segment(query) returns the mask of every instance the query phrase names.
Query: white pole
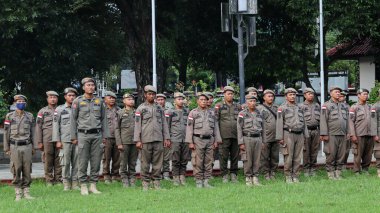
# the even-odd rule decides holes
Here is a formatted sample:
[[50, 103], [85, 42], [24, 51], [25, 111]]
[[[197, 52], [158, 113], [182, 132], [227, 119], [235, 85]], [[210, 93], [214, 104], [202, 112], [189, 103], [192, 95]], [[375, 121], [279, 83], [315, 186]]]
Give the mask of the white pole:
[[[320, 52], [319, 50], [320, 56], [320, 87], [321, 87], [320, 91], [321, 95], [321, 100], [320, 98], [321, 105], [325, 102], [324, 79], [324, 51], [323, 46], [324, 48], [323, 31], [323, 27], [324, 23], [323, 18], [323, 0], [319, 0], [319, 32], [320, 36], [319, 43], [320, 41], [319, 47], [320, 45]], [[324, 141], [321, 146], [321, 148], [323, 151], [324, 145]], [[322, 151], [322, 156], [324, 156], [324, 152]]]
[[153, 66], [153, 86], [157, 88], [157, 81], [156, 64], [156, 37], [155, 20], [155, 0], [153, 0], [151, 1], [152, 9], [152, 48]]

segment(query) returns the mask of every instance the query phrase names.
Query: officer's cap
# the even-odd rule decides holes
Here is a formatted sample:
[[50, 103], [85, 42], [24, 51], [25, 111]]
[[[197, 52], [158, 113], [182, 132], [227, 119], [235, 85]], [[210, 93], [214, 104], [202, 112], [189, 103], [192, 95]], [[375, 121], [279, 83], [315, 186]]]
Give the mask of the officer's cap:
[[174, 93], [174, 98], [183, 97], [181, 98], [186, 98], [186, 97], [183, 93], [179, 92], [175, 92], [177, 93]]
[[247, 92], [253, 91], [257, 93], [259, 91], [254, 87], [249, 87], [246, 89], [246, 93]]
[[230, 86], [225, 86], [223, 92], [225, 93], [227, 91], [235, 92], [234, 88]]
[[214, 98], [214, 95], [210, 92], [203, 92], [204, 94], [208, 96], [208, 98]]
[[297, 94], [297, 91], [293, 88], [289, 88], [285, 89], [285, 95], [289, 93], [293, 93]]
[[134, 96], [132, 94], [126, 93], [123, 95], [123, 99], [126, 98], [134, 98]]
[[84, 77], [86, 78], [83, 78], [81, 82], [82, 84], [83, 85], [89, 82], [93, 82], [95, 85], [95, 80], [93, 78], [89, 77]]
[[48, 96], [55, 96], [59, 97], [58, 93], [54, 91], [47, 91], [46, 94]]
[[160, 93], [161, 94], [157, 94], [156, 97], [156, 98], [161, 97], [165, 99], [167, 98], [164, 94]]
[[247, 100], [253, 100], [253, 99], [257, 101], [258, 100], [256, 96], [250, 95], [246, 95], [245, 98]]
[[316, 92], [311, 88], [306, 88], [303, 90], [303, 94], [305, 94], [309, 92], [314, 93]]
[[274, 95], [275, 95], [274, 91], [269, 89], [265, 89], [267, 90], [264, 90], [263, 95], [270, 93]]
[[339, 94], [343, 96], [349, 95], [348, 94], [348, 93], [344, 91], [343, 91]]
[[337, 86], [333, 86], [330, 88], [330, 92], [332, 92], [334, 90], [340, 90], [338, 91], [342, 92], [342, 89], [339, 87]]
[[209, 97], [204, 93], [199, 93], [198, 96], [198, 100], [200, 96], [204, 96], [208, 101], [209, 99]]
[[27, 101], [27, 100], [26, 96], [22, 95], [23, 94], [19, 94], [14, 96], [14, 101], [21, 100]]
[[150, 85], [146, 85], [144, 88], [144, 92], [152, 92], [157, 93], [157, 90], [154, 86]]
[[106, 91], [105, 94], [105, 96], [109, 96], [115, 98], [116, 100], [117, 97], [115, 93], [111, 91]]
[[78, 93], [76, 89], [71, 87], [68, 87], [64, 89], [64, 94], [66, 94], [70, 92], [75, 93], [77, 96], [78, 94]]
[[369, 90], [365, 89], [366, 88], [362, 88], [357, 90], [357, 94], [361, 94], [361, 93], [365, 92], [369, 93]]

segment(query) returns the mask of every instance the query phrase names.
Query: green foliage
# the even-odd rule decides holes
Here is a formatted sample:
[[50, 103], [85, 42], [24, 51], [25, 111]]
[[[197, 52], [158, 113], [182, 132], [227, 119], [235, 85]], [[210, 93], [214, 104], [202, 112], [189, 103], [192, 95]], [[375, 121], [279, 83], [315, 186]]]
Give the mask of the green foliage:
[[6, 102], [3, 97], [3, 93], [4, 92], [0, 91], [0, 123], [2, 124], [6, 114], [9, 112], [9, 106]]
[[375, 87], [372, 88], [369, 95], [369, 100], [367, 101], [371, 104], [375, 103], [379, 101], [380, 101], [379, 92], [378, 92], [380, 89], [380, 82], [376, 81], [375, 83]]

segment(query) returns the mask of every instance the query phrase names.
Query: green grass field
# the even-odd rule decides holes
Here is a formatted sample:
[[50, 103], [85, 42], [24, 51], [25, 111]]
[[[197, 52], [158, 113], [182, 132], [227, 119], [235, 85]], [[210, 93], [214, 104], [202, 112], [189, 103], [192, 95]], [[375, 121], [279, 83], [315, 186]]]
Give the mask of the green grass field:
[[282, 174], [278, 174], [278, 178], [274, 181], [266, 181], [261, 178], [262, 187], [246, 188], [242, 175], [240, 175], [238, 184], [222, 184], [221, 177], [217, 177], [210, 182], [216, 187], [211, 189], [197, 189], [192, 178], [188, 177], [188, 186], [182, 187], [173, 187], [169, 181], [163, 181], [163, 190], [142, 191], [140, 181], [137, 188], [122, 188], [121, 183], [114, 183], [108, 186], [102, 182], [98, 184], [98, 189], [102, 191], [102, 195], [81, 196], [79, 191], [62, 192], [62, 184], [47, 189], [42, 181], [33, 181], [31, 189], [31, 195], [37, 198], [32, 201], [23, 200], [19, 203], [14, 202], [14, 187], [2, 185], [0, 189], [0, 213], [11, 212], [101, 212], [380, 212], [380, 180], [376, 175], [376, 169], [370, 169], [371, 176], [364, 175], [356, 176], [350, 171], [343, 172], [344, 180], [338, 181], [328, 181], [325, 170], [319, 170], [317, 177], [301, 177], [302, 183], [286, 185]]

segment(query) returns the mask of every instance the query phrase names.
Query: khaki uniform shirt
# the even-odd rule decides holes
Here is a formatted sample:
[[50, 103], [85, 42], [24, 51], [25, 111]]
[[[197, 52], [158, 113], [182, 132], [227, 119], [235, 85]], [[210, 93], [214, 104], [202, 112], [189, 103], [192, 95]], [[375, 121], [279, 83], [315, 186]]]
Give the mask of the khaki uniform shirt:
[[276, 118], [273, 114], [273, 113], [276, 114], [279, 106], [272, 104], [272, 106], [268, 106], [268, 108], [272, 111], [269, 111], [263, 104], [261, 105], [260, 105], [256, 108], [259, 110], [264, 121], [264, 125], [265, 129], [264, 133], [265, 137], [264, 138], [264, 142], [272, 142], [276, 141]]
[[117, 112], [121, 109], [117, 106], [115, 106], [111, 108], [106, 107], [106, 113], [108, 122], [108, 126], [110, 135], [110, 138], [115, 138], [115, 129], [117, 121]]
[[375, 119], [371, 119], [375, 117], [376, 110], [375, 109], [371, 109], [371, 106], [367, 104], [362, 105], [358, 103], [355, 103], [350, 109], [349, 113], [350, 117], [349, 122], [349, 128], [350, 136], [375, 136], [377, 132], [375, 126], [377, 125], [377, 121]]
[[102, 135], [103, 139], [108, 138], [109, 134], [108, 122], [106, 116], [106, 108], [102, 99], [94, 96], [92, 99], [87, 99], [83, 96], [79, 96], [73, 101], [72, 108], [72, 113], [70, 117], [71, 119], [71, 139], [76, 141], [77, 137], [78, 130], [86, 130], [97, 129], [102, 131]]
[[169, 128], [169, 132], [170, 136], [172, 142], [184, 142], [186, 134], [186, 130], [187, 120], [189, 113], [188, 109], [184, 108], [182, 109], [169, 109], [165, 111], [165, 117], [166, 117]]
[[39, 111], [37, 117], [36, 125], [35, 140], [39, 143], [48, 142], [52, 142], [53, 119], [55, 111], [55, 108], [49, 108], [49, 106], [46, 106]]
[[71, 125], [70, 121], [71, 107], [65, 103], [65, 104], [58, 106], [55, 111], [53, 121], [53, 130], [52, 141], [55, 142], [59, 141], [62, 142], [71, 142]]
[[237, 131], [236, 126], [237, 128], [237, 119], [239, 111], [241, 111], [242, 108], [241, 108], [240, 104], [233, 103], [230, 105], [223, 101], [224, 102], [217, 103], [215, 106], [215, 111], [219, 124], [220, 133], [222, 138], [232, 138], [236, 139], [237, 137]]
[[117, 119], [115, 129], [115, 135], [116, 143], [117, 145], [126, 144], [136, 144], [133, 140], [134, 133], [135, 117], [135, 110], [132, 108], [126, 109], [128, 108], [122, 108], [124, 109], [120, 109], [117, 113]]
[[148, 143], [152, 142], [163, 141], [170, 138], [167, 122], [164, 115], [164, 109], [160, 106], [155, 103], [151, 104], [145, 102], [138, 107], [135, 113], [135, 118], [134, 141], [137, 142]]
[[302, 131], [305, 137], [307, 138], [309, 137], [309, 133], [304, 119], [304, 113], [302, 109], [302, 108], [295, 104], [291, 104], [288, 102], [286, 102], [280, 106], [277, 111], [276, 132], [276, 140], [283, 140], [284, 138], [284, 129], [287, 129], [293, 131]]
[[211, 136], [211, 143], [220, 142], [222, 142], [221, 135], [220, 137], [219, 127], [215, 113], [216, 112], [212, 109], [207, 109], [203, 110], [198, 107], [198, 108], [193, 109], [189, 114], [188, 119], [186, 130], [186, 135], [185, 142], [188, 143], [194, 143], [193, 137], [195, 133], [196, 134], [202, 136], [207, 136], [205, 137]]
[[305, 101], [304, 103], [300, 104], [300, 106], [302, 109], [304, 113], [305, 122], [308, 128], [309, 127], [319, 127], [320, 123], [320, 120], [321, 108], [319, 104], [314, 102], [315, 103], [310, 104], [309, 102]]
[[34, 133], [34, 127], [35, 123], [33, 115], [30, 113], [25, 111], [20, 115], [15, 111], [7, 114], [5, 118], [4, 125], [3, 147], [5, 152], [9, 151], [10, 149], [10, 142], [13, 141], [28, 141], [33, 144], [34, 141], [34, 147], [37, 147], [37, 145], [33, 139]]
[[320, 125], [320, 135], [322, 136], [335, 135], [339, 136], [343, 136], [348, 134], [348, 109], [346, 104], [338, 102], [336, 103], [331, 100], [329, 100], [323, 104], [321, 112]]
[[239, 111], [237, 126], [238, 142], [239, 146], [240, 144], [244, 144], [244, 135], [247, 134], [258, 134], [262, 135], [259, 137], [263, 137], [262, 132], [263, 134], [264, 127], [264, 123], [263, 118], [261, 112], [257, 109], [255, 109], [255, 111], [251, 113], [249, 110], [250, 109], [246, 109], [240, 112]]

